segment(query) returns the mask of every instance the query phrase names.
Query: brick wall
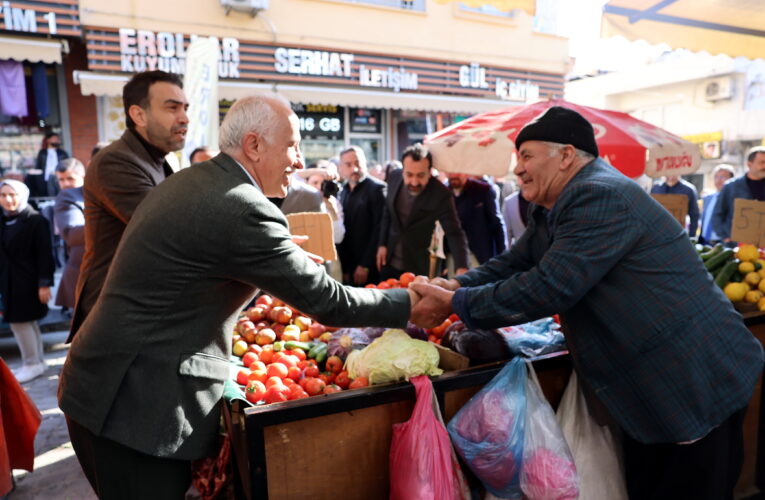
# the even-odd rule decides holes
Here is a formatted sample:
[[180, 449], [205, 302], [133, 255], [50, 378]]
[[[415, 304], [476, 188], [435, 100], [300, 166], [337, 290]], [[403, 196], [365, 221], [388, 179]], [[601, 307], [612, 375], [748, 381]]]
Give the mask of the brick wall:
[[73, 77], [73, 70], [87, 70], [86, 48], [81, 39], [69, 39], [70, 53], [64, 57], [64, 65], [72, 142], [71, 155], [86, 164], [89, 160], [92, 149], [99, 140], [98, 133], [96, 96], [83, 96], [79, 85], [74, 84]]

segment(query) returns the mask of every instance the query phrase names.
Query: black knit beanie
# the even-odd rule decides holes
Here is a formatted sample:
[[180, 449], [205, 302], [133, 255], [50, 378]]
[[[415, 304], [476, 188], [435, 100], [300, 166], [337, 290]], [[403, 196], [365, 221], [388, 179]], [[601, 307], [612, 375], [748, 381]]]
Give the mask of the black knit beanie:
[[568, 108], [555, 106], [548, 109], [523, 127], [515, 141], [516, 149], [520, 149], [522, 143], [531, 140], [544, 141], [563, 144], [569, 144], [596, 157], [600, 154], [595, 140], [593, 127], [580, 113]]

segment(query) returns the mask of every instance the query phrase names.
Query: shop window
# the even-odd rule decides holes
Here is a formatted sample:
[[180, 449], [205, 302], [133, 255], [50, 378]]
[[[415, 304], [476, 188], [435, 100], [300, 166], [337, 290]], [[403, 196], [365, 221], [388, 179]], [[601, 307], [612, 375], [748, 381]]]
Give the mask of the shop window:
[[425, 12], [425, 0], [340, 0], [347, 3], [362, 4], [366, 4], [392, 8]]
[[[55, 65], [23, 62], [20, 68], [19, 83], [23, 75], [24, 92], [13, 93], [13, 97], [24, 99], [20, 102], [9, 101], [10, 95], [4, 95], [5, 100], [0, 108], [0, 172], [17, 171], [22, 175], [30, 168], [34, 166], [35, 159], [42, 145], [42, 140], [46, 132], [55, 132], [61, 134], [61, 114]], [[10, 71], [19, 71], [15, 68], [6, 67]], [[63, 148], [70, 150], [70, 146], [65, 144]], [[3, 114], [6, 110], [10, 114]]]
[[491, 5], [485, 4], [478, 7], [470, 7], [464, 3], [460, 3], [459, 6], [460, 10], [476, 13], [489, 15], [501, 17], [512, 18], [517, 14], [518, 10], [516, 9], [512, 9], [508, 11], [504, 11], [497, 8]]

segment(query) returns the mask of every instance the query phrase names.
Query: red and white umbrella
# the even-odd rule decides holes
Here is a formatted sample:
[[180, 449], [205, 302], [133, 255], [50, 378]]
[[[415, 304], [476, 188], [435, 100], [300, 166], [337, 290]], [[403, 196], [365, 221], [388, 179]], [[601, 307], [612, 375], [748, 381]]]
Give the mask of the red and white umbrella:
[[637, 178], [644, 174], [653, 178], [668, 175], [687, 175], [697, 170], [701, 160], [699, 149], [695, 144], [655, 126], [624, 113], [577, 105], [558, 99], [554, 99], [529, 105], [509, 107], [479, 114], [427, 136], [424, 141], [434, 156], [434, 167], [441, 171], [479, 175], [504, 176], [515, 163], [515, 147], [513, 142], [523, 126], [552, 106], [562, 106], [575, 110], [585, 117], [593, 126], [601, 158], [605, 160], [630, 178]]

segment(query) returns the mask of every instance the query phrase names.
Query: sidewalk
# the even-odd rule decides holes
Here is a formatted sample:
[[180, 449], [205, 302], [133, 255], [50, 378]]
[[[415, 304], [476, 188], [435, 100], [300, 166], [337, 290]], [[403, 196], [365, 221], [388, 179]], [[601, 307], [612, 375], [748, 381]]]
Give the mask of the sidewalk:
[[[42, 421], [35, 440], [35, 469], [33, 473], [14, 471], [16, 490], [6, 497], [10, 500], [96, 500], [96, 496], [83, 474], [71, 447], [63, 413], [58, 407], [56, 395], [60, 372], [68, 351], [68, 346], [64, 344], [69, 330], [50, 331], [50, 327], [63, 319], [60, 315], [60, 311], [55, 310], [58, 316], [50, 314], [51, 320], [46, 322], [43, 337], [46, 361], [49, 367], [45, 375], [22, 385], [42, 414]], [[20, 367], [20, 356], [13, 335], [0, 337], [0, 355], [9, 366], [14, 369]], [[68, 321], [64, 326], [68, 328]]]

